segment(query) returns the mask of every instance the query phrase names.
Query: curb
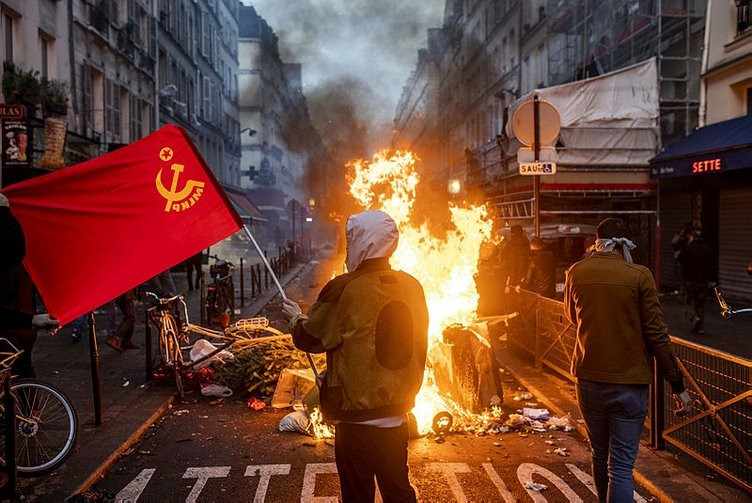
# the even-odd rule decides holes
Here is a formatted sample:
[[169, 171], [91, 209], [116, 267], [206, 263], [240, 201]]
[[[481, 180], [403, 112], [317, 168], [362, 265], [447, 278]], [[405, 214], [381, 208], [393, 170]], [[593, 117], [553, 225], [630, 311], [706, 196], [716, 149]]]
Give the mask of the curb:
[[123, 452], [124, 452], [139, 440], [150, 426], [160, 418], [172, 404], [175, 400], [177, 396], [173, 395], [166, 399], [160, 408], [156, 411], [126, 440], [101, 464], [90, 474], [88, 478], [75, 489], [71, 493], [66, 499], [70, 498], [75, 495], [88, 490], [117, 460]]
[[[563, 416], [567, 414], [563, 409], [547, 398], [545, 394], [537, 387], [531, 383], [517, 372], [506, 364], [498, 361], [497, 361], [505, 371], [513, 377], [516, 381], [522, 385], [549, 409], [553, 411], [558, 416]], [[656, 497], [661, 503], [673, 503], [674, 501], [670, 496], [660, 489], [649, 479], [635, 468], [633, 471], [634, 478], [650, 492], [652, 496]], [[574, 420], [573, 425], [576, 431], [587, 441], [587, 432], [583, 425]]]

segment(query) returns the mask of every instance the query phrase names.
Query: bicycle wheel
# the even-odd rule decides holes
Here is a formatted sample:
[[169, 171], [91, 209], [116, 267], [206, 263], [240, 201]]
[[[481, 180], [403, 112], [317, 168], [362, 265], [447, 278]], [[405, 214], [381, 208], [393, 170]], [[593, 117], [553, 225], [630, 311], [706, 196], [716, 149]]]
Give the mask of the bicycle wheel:
[[174, 373], [176, 387], [180, 395], [183, 396], [183, 389], [181, 375], [183, 360], [182, 351], [180, 345], [178, 326], [173, 314], [168, 313], [163, 314], [160, 332], [160, 350], [165, 361], [172, 369]]
[[[12, 388], [16, 403], [16, 453], [18, 474], [25, 476], [38, 475], [55, 469], [71, 454], [78, 431], [77, 415], [74, 407], [67, 397], [59, 390], [50, 384], [36, 379], [18, 379], [13, 383]], [[4, 438], [0, 436], [0, 452], [4, 452], [5, 444]]]

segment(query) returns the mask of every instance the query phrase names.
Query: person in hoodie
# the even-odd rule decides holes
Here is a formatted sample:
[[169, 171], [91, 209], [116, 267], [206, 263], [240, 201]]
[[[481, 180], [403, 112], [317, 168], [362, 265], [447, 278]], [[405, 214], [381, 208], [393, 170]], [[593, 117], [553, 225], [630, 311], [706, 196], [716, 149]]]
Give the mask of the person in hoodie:
[[327, 369], [320, 387], [321, 410], [324, 416], [335, 424], [335, 456], [340, 482], [342, 499], [345, 503], [374, 501], [375, 478], [384, 502], [416, 502], [415, 492], [409, 482], [407, 461], [408, 413], [413, 407], [423, 379], [427, 347], [428, 314], [423, 288], [410, 274], [390, 268], [389, 259], [397, 247], [399, 234], [395, 222], [383, 211], [366, 211], [349, 217], [346, 227], [346, 264], [349, 272], [333, 279], [325, 285], [306, 317], [296, 302], [285, 300], [282, 306], [283, 315], [288, 320], [295, 347], [311, 353], [326, 353]]

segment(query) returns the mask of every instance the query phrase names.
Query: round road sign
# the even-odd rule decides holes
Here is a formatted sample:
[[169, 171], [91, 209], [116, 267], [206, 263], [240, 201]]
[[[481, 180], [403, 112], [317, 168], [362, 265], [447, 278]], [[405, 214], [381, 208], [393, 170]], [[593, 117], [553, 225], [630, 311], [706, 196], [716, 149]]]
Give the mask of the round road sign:
[[[558, 111], [554, 105], [547, 101], [539, 100], [539, 125], [540, 135], [539, 137], [541, 146], [550, 145], [555, 141], [560, 131], [560, 116]], [[534, 100], [529, 100], [517, 108], [512, 120], [512, 128], [517, 139], [525, 145], [530, 146], [533, 144], [535, 135], [534, 130]]]

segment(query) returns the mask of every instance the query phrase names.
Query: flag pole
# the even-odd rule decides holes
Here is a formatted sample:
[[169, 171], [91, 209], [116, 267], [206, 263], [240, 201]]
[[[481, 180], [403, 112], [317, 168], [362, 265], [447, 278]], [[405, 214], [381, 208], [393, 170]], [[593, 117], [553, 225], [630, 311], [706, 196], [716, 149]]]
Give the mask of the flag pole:
[[[265, 266], [270, 273], [273, 280], [283, 300], [287, 300], [288, 299], [274, 271], [271, 267], [265, 255], [250, 231], [247, 225], [243, 225], [243, 228], [246, 234], [249, 238], [260, 256]], [[307, 357], [310, 365], [315, 377], [317, 385], [321, 387], [321, 379], [314, 362], [311, 353], [306, 352]]]

